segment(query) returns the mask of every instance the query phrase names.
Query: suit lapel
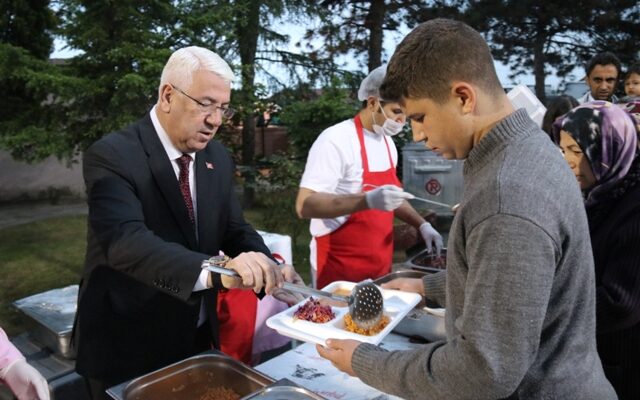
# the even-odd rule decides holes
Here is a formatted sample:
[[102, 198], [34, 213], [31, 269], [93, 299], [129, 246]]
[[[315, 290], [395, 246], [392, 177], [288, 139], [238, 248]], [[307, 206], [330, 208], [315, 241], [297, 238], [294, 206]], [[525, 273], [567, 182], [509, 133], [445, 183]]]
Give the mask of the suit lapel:
[[148, 163], [151, 171], [156, 183], [165, 199], [177, 222], [190, 248], [197, 249], [197, 242], [194, 228], [189, 219], [188, 212], [179, 188], [173, 168], [165, 150], [154, 128], [149, 114], [143, 120], [141, 127], [141, 142], [148, 156]]
[[216, 211], [220, 209], [220, 175], [221, 171], [215, 167], [216, 163], [211, 151], [207, 149], [196, 153], [195, 161], [196, 192], [197, 202], [198, 234], [199, 237], [200, 251], [207, 252], [210, 244], [210, 240], [216, 237], [214, 222], [217, 219], [212, 216]]

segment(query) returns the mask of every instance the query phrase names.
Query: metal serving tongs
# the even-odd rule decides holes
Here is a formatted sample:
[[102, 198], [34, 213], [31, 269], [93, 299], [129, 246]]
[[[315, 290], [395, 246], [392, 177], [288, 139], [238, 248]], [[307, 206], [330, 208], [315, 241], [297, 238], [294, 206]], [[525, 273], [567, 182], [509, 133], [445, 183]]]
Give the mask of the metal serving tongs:
[[[457, 203], [456, 205], [452, 205], [435, 201], [419, 197], [418, 197], [414, 195], [413, 196], [410, 200], [415, 200], [419, 201], [433, 205], [443, 207], [449, 209], [453, 211], [457, 211]], [[369, 187], [376, 188], [381, 187], [378, 185], [368, 184], [364, 184], [363, 187]], [[407, 193], [411, 194], [412, 193], [406, 192]]]
[[[288, 282], [284, 282], [283, 289], [300, 293], [312, 296], [313, 295], [347, 303], [352, 320], [361, 328], [368, 329], [376, 325], [381, 318], [383, 313], [383, 298], [379, 288], [374, 284], [372, 280], [368, 279], [355, 285], [350, 295], [344, 296]], [[207, 259], [202, 264], [202, 268], [208, 271], [232, 277], [240, 278], [240, 276], [236, 271], [212, 265]]]

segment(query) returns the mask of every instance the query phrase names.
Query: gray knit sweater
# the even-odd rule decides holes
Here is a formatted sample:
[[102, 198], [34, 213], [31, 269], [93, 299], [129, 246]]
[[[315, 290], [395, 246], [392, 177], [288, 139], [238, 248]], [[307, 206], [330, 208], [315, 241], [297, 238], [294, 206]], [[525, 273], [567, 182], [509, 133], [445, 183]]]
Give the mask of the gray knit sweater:
[[594, 271], [588, 228], [582, 198], [575, 179], [558, 149], [521, 109], [501, 121], [472, 149], [464, 165], [464, 195], [450, 231], [446, 273], [425, 277], [426, 296], [446, 307], [447, 340], [429, 344], [418, 350], [389, 352], [369, 344], [361, 344], [355, 351], [352, 362], [353, 369], [362, 381], [380, 390], [409, 399], [616, 399], [615, 393], [604, 376], [595, 341], [595, 294]]

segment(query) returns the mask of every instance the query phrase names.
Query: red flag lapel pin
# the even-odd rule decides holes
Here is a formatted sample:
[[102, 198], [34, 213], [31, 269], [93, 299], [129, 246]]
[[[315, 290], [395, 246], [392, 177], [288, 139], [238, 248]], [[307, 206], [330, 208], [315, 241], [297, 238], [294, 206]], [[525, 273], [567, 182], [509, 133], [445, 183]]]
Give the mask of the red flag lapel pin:
[[205, 162], [206, 168], [210, 170], [213, 170], [214, 168], [214, 164], [210, 162]]

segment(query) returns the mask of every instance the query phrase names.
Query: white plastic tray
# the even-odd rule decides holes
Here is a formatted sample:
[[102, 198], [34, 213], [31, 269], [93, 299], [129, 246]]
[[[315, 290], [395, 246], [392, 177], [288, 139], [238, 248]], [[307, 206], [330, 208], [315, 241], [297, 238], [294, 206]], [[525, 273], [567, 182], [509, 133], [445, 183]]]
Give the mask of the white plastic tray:
[[[379, 288], [383, 296], [384, 305], [383, 312], [390, 320], [387, 326], [376, 335], [368, 336], [346, 331], [343, 316], [348, 313], [348, 307], [332, 307], [336, 318], [323, 324], [298, 319], [294, 320], [293, 315], [298, 308], [305, 303], [308, 299], [302, 301], [290, 308], [270, 317], [266, 322], [267, 326], [275, 330], [282, 335], [303, 341], [324, 345], [326, 340], [330, 338], [345, 339], [353, 339], [374, 344], [379, 344], [405, 316], [412, 309], [420, 302], [421, 298], [419, 294]], [[333, 292], [337, 290], [351, 290], [356, 284], [352, 282], [342, 281], [336, 281], [323, 288], [324, 291]]]

